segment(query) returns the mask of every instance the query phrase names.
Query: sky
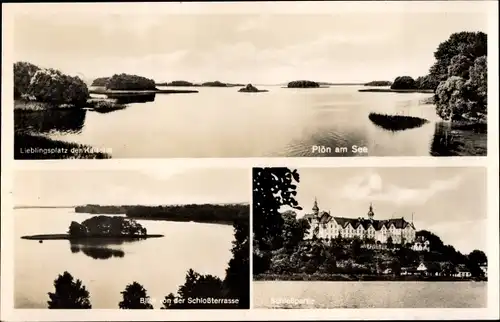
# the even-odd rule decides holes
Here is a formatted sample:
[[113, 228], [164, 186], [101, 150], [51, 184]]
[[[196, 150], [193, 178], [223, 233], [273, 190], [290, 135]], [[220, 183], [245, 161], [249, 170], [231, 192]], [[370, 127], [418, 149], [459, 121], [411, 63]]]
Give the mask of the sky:
[[433, 53], [439, 44], [456, 31], [487, 31], [486, 13], [452, 11], [448, 12], [443, 7], [456, 5], [450, 1], [434, 11], [424, 12], [382, 12], [372, 13], [351, 11], [333, 14], [209, 14], [106, 14], [102, 12], [49, 14], [44, 11], [16, 15], [14, 20], [13, 47], [15, 61], [28, 61], [45, 68], [55, 68], [72, 75], [79, 75], [87, 80], [117, 73], [132, 73], [162, 81], [185, 80], [196, 82], [215, 80], [240, 83], [277, 84], [299, 79], [332, 82], [367, 82], [373, 80], [392, 80], [397, 76], [406, 75], [417, 77], [425, 74], [434, 61]]
[[250, 203], [250, 177], [249, 170], [244, 168], [209, 168], [198, 167], [175, 169], [168, 167], [160, 169], [137, 171], [116, 170], [112, 171], [88, 170], [17, 170], [14, 177], [13, 201], [15, 206], [72, 206], [86, 204], [123, 205], [132, 205], [139, 204], [144, 205], [206, 203]]
[[417, 230], [428, 230], [440, 236], [445, 244], [450, 244], [466, 254], [475, 249], [486, 251], [487, 204], [486, 173], [486, 168], [317, 168], [303, 168], [298, 170], [300, 177], [297, 192], [297, 200], [304, 210], [298, 212], [299, 217], [311, 211], [316, 197], [320, 211], [330, 211], [332, 216], [356, 218], [366, 216], [372, 202], [376, 219], [405, 218], [408, 222], [412, 220]]

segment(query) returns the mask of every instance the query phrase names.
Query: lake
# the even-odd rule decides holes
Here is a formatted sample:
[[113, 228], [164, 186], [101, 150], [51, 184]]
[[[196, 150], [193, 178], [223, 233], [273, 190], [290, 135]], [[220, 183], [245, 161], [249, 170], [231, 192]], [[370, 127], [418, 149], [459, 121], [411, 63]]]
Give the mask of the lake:
[[[255, 308], [482, 308], [487, 307], [487, 282], [347, 282], [313, 281], [254, 281], [253, 286], [253, 304]], [[290, 305], [294, 300], [297, 305]]]
[[152, 305], [156, 308], [161, 308], [161, 301], [169, 292], [176, 293], [179, 286], [184, 284], [186, 272], [191, 268], [201, 274], [212, 274], [224, 280], [226, 267], [232, 255], [233, 226], [226, 225], [138, 220], [139, 223], [148, 229], [148, 234], [164, 234], [164, 238], [155, 238], [125, 243], [115, 242], [84, 244], [72, 244], [67, 240], [47, 240], [40, 244], [37, 240], [24, 240], [19, 237], [26, 235], [58, 233], [66, 233], [71, 221], [80, 222], [93, 216], [86, 214], [75, 214], [73, 209], [49, 209], [34, 208], [30, 209], [15, 209], [15, 244], [15, 278], [14, 282], [15, 308], [47, 308], [48, 292], [54, 292], [53, 281], [66, 270], [81, 281], [90, 293], [90, 300], [93, 308], [110, 309], [118, 309], [118, 304], [122, 299], [120, 292], [124, 290], [126, 285], [136, 281], [144, 286], [149, 296], [158, 301]]
[[[153, 101], [128, 104], [127, 108], [107, 113], [83, 110], [69, 111], [49, 111], [29, 112], [15, 111], [15, 129], [22, 129], [32, 134], [43, 135], [55, 140], [81, 144], [105, 151], [111, 151], [112, 158], [236, 157], [263, 157], [386, 156], [470, 155], [485, 154], [487, 134], [477, 135], [472, 132], [460, 137], [459, 148], [450, 143], [453, 131], [449, 124], [440, 121], [433, 105], [424, 105], [420, 101], [432, 95], [421, 93], [387, 93], [357, 92], [362, 86], [333, 86], [328, 88], [290, 89], [277, 86], [258, 86], [259, 89], [269, 89], [264, 93], [238, 93], [238, 87], [221, 88], [195, 87], [200, 93], [190, 94], [156, 94]], [[429, 122], [419, 127], [395, 132], [373, 123], [369, 118], [370, 112], [414, 116], [427, 119]], [[324, 153], [312, 152], [313, 146], [322, 146], [333, 149]], [[351, 152], [354, 145], [367, 148], [368, 152], [359, 154]], [[336, 152], [335, 147], [348, 149]], [[194, 89], [190, 88], [171, 87], [175, 89]], [[18, 144], [15, 149], [24, 148]]]

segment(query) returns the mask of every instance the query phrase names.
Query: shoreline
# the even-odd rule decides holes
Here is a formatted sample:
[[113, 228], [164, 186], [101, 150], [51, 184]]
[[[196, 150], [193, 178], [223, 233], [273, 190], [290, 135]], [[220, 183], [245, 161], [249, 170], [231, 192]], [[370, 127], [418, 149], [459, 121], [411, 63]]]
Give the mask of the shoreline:
[[433, 90], [429, 90], [409, 89], [384, 89], [376, 88], [372, 88], [370, 89], [359, 89], [358, 92], [382, 92], [401, 93], [418, 93], [433, 94], [434, 92]]
[[158, 89], [154, 90], [107, 90], [91, 89], [88, 94], [106, 95], [109, 97], [113, 96], [114, 97], [126, 96], [135, 95], [139, 95], [162, 94], [181, 94], [196, 93], [200, 92], [196, 90], [180, 90], [168, 89], [162, 90]]
[[154, 234], [134, 236], [126, 235], [117, 235], [119, 236], [113, 235], [114, 236], [106, 235], [92, 235], [80, 237], [75, 237], [68, 234], [41, 234], [39, 235], [34, 235], [22, 236], [21, 239], [34, 240], [81, 240], [99, 238], [105, 238], [124, 239], [124, 240], [128, 239], [130, 240], [135, 239], [158, 238], [165, 237], [161, 234]]
[[345, 274], [311, 274], [313, 275], [301, 274], [282, 275], [274, 274], [259, 274], [253, 276], [253, 282], [264, 282], [268, 281], [279, 282], [288, 282], [292, 281], [303, 282], [317, 281], [330, 282], [376, 282], [374, 281], [383, 282], [473, 282], [487, 282], [488, 278], [476, 279], [469, 277], [464, 278], [460, 277], [446, 276], [430, 276], [408, 275], [402, 275], [398, 276], [390, 275], [367, 275]]

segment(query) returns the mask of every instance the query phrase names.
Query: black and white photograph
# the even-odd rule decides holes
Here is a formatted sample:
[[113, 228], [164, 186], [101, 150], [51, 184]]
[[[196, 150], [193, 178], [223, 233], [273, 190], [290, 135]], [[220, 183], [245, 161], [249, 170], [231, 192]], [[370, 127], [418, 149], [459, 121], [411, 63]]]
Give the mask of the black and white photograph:
[[487, 308], [488, 266], [488, 242], [487, 236], [486, 167], [364, 168], [276, 168], [253, 168], [253, 303], [255, 308], [282, 309], [327, 308]]
[[38, 11], [37, 4], [25, 5], [26, 10], [15, 13], [11, 30], [14, 110], [14, 159], [123, 158], [354, 157], [359, 156], [485, 156], [487, 152], [487, 82], [489, 13], [491, 8], [487, 1], [422, 3], [428, 10], [413, 10], [411, 1], [378, 1], [367, 4], [353, 2], [349, 10], [286, 13], [287, 3], [283, 3], [283, 14], [279, 10], [257, 13], [231, 12], [239, 3], [228, 4], [225, 12], [210, 9], [222, 4], [212, 3], [193, 13], [188, 9], [197, 4], [184, 3], [182, 14], [161, 9], [169, 4], [156, 3], [126, 13], [93, 4], [65, 4], [63, 12], [57, 3]]
[[13, 235], [14, 261], [14, 309], [243, 309], [248, 309], [250, 296], [249, 201], [250, 170], [242, 168], [192, 168], [136, 171], [128, 170], [105, 171], [97, 170], [31, 170], [16, 171], [14, 179], [14, 231]]

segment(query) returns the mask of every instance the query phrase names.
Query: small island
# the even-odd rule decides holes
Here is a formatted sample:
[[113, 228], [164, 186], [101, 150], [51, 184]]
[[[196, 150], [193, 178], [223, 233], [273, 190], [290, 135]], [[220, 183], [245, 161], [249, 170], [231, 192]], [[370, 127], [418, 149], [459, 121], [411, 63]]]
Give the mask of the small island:
[[299, 81], [294, 81], [290, 82], [287, 84], [287, 88], [319, 88], [320, 86], [320, 84], [316, 82], [307, 80], [297, 80]]
[[254, 93], [263, 92], [268, 92], [268, 90], [260, 90], [256, 88], [256, 87], [251, 84], [249, 84], [244, 87], [238, 90], [238, 92]]
[[81, 223], [72, 221], [69, 227], [67, 234], [57, 234], [35, 235], [21, 237], [22, 239], [37, 240], [69, 240], [93, 238], [114, 238], [137, 239], [163, 237], [163, 235], [156, 234], [152, 235], [147, 235], [147, 229], [133, 219], [115, 216], [107, 216], [99, 215], [85, 220]]
[[126, 74], [122, 73], [123, 74], [116, 74], [111, 77], [105, 77], [97, 78], [92, 84], [93, 88], [90, 89], [89, 94], [101, 94], [105, 95], [109, 98], [120, 98], [134, 96], [150, 96], [153, 94], [165, 94], [188, 93], [199, 93], [195, 90], [161, 90], [157, 88], [154, 80], [142, 76]]

